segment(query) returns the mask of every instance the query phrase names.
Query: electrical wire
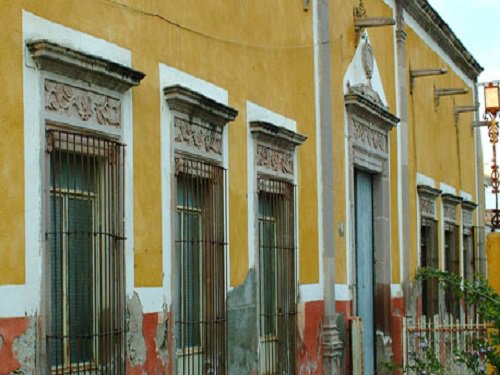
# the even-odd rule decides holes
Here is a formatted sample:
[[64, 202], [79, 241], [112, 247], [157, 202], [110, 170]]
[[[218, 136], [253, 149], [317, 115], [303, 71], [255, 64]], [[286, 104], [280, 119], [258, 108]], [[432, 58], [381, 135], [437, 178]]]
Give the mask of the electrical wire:
[[212, 35], [182, 24], [158, 13], [147, 11], [136, 7], [132, 7], [123, 3], [118, 0], [102, 0], [102, 1], [116, 5], [125, 9], [151, 17], [157, 18], [173, 26], [185, 31], [222, 43], [231, 44], [237, 46], [248, 48], [276, 50], [299, 49], [304, 49], [311, 48], [317, 45], [322, 45], [330, 43], [330, 40], [325, 41], [321, 41], [317, 43], [298, 44], [282, 45], [260, 44], [245, 43], [235, 40], [222, 38]]

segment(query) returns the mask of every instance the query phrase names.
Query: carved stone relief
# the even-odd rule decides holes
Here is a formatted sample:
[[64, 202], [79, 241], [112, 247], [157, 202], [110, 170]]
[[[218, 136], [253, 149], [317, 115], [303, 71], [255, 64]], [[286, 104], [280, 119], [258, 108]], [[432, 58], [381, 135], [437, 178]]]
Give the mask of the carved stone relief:
[[90, 91], [63, 83], [46, 79], [44, 84], [45, 98], [45, 110], [49, 113], [53, 113], [62, 116], [90, 123], [96, 123], [100, 125], [109, 126], [120, 127], [121, 123], [121, 104], [120, 100], [109, 96]]
[[473, 213], [472, 211], [463, 209], [462, 212], [462, 217], [463, 225], [465, 226], [472, 227], [473, 225]]
[[420, 212], [422, 216], [431, 218], [435, 218], [435, 200], [430, 198], [422, 197], [420, 197]]
[[351, 122], [352, 126], [352, 135], [354, 140], [372, 149], [385, 153], [387, 152], [386, 135], [383, 134], [375, 129], [373, 129], [366, 125], [358, 121], [354, 120]]
[[293, 153], [282, 150], [277, 150], [270, 147], [262, 144], [258, 144], [257, 147], [256, 158], [256, 162], [257, 166], [262, 167], [275, 172], [287, 174], [293, 174], [294, 170]]
[[222, 136], [221, 129], [215, 130], [209, 127], [205, 127], [194, 123], [187, 120], [176, 117], [174, 121], [175, 135], [174, 139], [176, 143], [185, 145], [199, 151], [210, 154], [222, 155]]
[[456, 222], [456, 206], [452, 205], [445, 204], [444, 207], [444, 217], [445, 221], [448, 221], [454, 223]]

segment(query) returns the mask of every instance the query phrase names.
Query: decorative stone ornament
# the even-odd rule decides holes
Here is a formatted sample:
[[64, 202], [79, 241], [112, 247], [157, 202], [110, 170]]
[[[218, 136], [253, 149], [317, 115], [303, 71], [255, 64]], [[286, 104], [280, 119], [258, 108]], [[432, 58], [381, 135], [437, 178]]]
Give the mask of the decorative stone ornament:
[[281, 127], [265, 122], [252, 122], [250, 125], [250, 131], [256, 140], [255, 155], [256, 166], [259, 173], [274, 176], [282, 177], [293, 180], [294, 170], [294, 157], [295, 147], [303, 143], [308, 137], [294, 132], [285, 128]]
[[236, 118], [237, 114], [236, 110], [180, 85], [177, 85], [164, 88], [165, 98], [172, 113], [172, 120], [173, 140], [176, 153], [180, 153], [201, 158], [222, 162], [223, 150], [223, 129], [226, 124]]
[[420, 210], [420, 214], [422, 218], [436, 219], [436, 198], [441, 194], [441, 190], [436, 189], [432, 187], [425, 185], [417, 185], [417, 191], [419, 196]]
[[55, 115], [68, 120], [75, 120], [90, 124], [94, 123], [103, 126], [121, 127], [121, 100], [117, 98], [90, 90], [86, 90], [79, 87], [49, 79], [45, 79], [44, 86], [44, 110], [52, 117]]
[[445, 222], [452, 224], [456, 224], [457, 220], [456, 209], [457, 205], [461, 203], [463, 200], [463, 198], [450, 194], [446, 194], [448, 193], [442, 195], [442, 199], [444, 210], [444, 218]]
[[371, 81], [373, 73], [374, 65], [374, 61], [373, 50], [368, 38], [367, 32], [364, 32], [362, 37], [363, 41], [362, 52], [362, 63], [366, 78], [368, 82], [368, 85], [371, 85]]
[[474, 225], [473, 222], [473, 212], [477, 206], [477, 204], [470, 201], [463, 200], [462, 205], [462, 222], [464, 234], [471, 234]]

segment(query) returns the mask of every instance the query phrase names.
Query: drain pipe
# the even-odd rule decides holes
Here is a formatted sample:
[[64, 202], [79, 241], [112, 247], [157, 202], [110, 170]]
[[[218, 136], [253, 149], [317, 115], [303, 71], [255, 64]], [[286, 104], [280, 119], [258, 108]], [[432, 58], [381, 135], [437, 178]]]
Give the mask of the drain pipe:
[[319, 213], [322, 232], [322, 245], [324, 304], [324, 318], [322, 330], [322, 356], [323, 374], [332, 375], [340, 374], [340, 364], [343, 350], [343, 346], [336, 323], [337, 315], [335, 305], [335, 267], [334, 234], [333, 168], [332, 129], [333, 124], [332, 119], [331, 65], [331, 51], [329, 18], [330, 14], [329, 7], [329, 0], [314, 0], [314, 11], [315, 59], [315, 77], [316, 103], [317, 125], [319, 129], [320, 148], [318, 173], [320, 177], [320, 197], [322, 209]]

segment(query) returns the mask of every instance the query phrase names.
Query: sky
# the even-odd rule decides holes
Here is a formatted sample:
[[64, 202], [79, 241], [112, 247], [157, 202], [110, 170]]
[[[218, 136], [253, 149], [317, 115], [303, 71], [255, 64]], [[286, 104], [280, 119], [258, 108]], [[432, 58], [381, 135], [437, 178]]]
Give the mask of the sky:
[[[467, 49], [475, 58], [484, 69], [483, 73], [479, 77], [478, 82], [486, 82], [492, 80], [500, 80], [500, 33], [498, 30], [498, 15], [500, 15], [500, 0], [427, 0], [448, 24]], [[491, 146], [489, 143], [486, 129], [482, 127], [482, 134], [484, 161], [484, 170], [486, 174], [490, 175]], [[490, 194], [486, 194], [487, 198], [486, 206], [490, 207], [492, 203]], [[480, 101], [483, 95], [480, 89], [479, 94]], [[482, 118], [483, 111], [481, 108], [480, 113]]]

